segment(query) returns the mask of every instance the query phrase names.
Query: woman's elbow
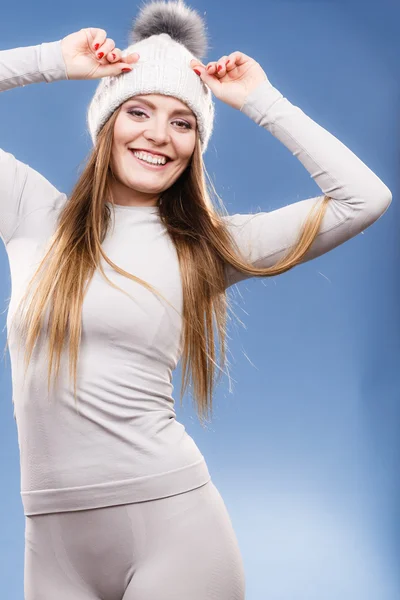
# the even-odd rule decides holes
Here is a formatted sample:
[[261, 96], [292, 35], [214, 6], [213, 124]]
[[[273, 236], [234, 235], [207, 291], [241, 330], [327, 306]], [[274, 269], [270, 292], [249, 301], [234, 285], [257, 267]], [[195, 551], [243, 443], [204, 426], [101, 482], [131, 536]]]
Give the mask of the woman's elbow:
[[380, 218], [388, 209], [392, 201], [392, 193], [390, 189], [380, 180], [379, 180], [378, 184], [370, 191], [369, 195], [370, 199], [370, 206], [372, 207], [372, 211], [374, 219], [374, 221]]

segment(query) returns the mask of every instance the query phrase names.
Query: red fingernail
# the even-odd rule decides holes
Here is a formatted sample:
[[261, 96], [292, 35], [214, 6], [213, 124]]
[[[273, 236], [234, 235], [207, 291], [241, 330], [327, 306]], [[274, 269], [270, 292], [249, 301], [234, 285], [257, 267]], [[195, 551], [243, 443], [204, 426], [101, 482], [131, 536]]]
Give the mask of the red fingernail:
[[113, 60], [117, 59], [116, 58], [116, 54], [114, 53], [112, 53]]
[[133, 69], [125, 68], [124, 68], [120, 71], [125, 72], [129, 72]]
[[98, 43], [94, 45], [94, 50], [96, 51], [99, 47], [99, 43]]
[[101, 52], [97, 54], [98, 58], [100, 59], [105, 55], [103, 54], [105, 53]]
[[195, 69], [194, 68], [194, 72], [199, 76], [201, 75], [201, 72], [199, 70]]
[[218, 70], [217, 68], [218, 72], [222, 69], [222, 66], [220, 65], [218, 65]]

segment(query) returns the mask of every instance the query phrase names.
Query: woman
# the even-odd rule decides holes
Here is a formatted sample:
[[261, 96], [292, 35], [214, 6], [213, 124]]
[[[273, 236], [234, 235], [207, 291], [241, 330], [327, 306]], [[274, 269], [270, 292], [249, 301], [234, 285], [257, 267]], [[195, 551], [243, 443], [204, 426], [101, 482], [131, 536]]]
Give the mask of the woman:
[[[200, 419], [211, 411], [215, 366], [213, 315], [222, 341], [222, 364], [225, 356], [226, 289], [245, 278], [277, 275], [333, 249], [371, 225], [386, 211], [392, 199], [389, 189], [356, 155], [284, 97], [269, 81], [260, 64], [238, 50], [206, 65], [201, 61], [206, 49], [205, 25], [195, 12], [178, 2], [145, 5], [133, 26], [130, 46], [123, 54], [103, 29], [87, 28], [58, 41], [0, 52], [0, 90], [42, 81], [51, 82], [63, 79], [101, 79], [88, 111], [88, 126], [95, 147], [69, 199], [34, 170], [6, 152], [0, 152], [0, 231], [9, 256], [12, 278], [12, 294], [7, 320], [13, 379], [13, 399], [21, 458], [21, 493], [26, 521], [25, 572], [25, 600], [104, 600], [243, 600], [245, 584], [241, 555], [226, 507], [210, 476], [203, 455], [175, 416], [171, 376], [182, 355], [184, 376], [190, 366]], [[242, 112], [275, 136], [299, 159], [321, 189], [321, 195], [268, 213], [227, 215], [214, 209], [206, 188], [202, 158], [212, 131], [214, 112], [212, 95]], [[56, 363], [56, 376], [51, 389], [53, 359]]]

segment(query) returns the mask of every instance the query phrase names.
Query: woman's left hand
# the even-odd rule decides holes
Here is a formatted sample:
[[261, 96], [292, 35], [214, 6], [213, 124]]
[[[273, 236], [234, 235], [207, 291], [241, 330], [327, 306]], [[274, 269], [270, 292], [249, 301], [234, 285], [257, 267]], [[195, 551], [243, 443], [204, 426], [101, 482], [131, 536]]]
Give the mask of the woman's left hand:
[[191, 59], [190, 66], [200, 72], [200, 77], [205, 84], [207, 84], [215, 96], [222, 101], [236, 109], [240, 109], [243, 105], [247, 96], [261, 83], [268, 79], [266, 74], [260, 65], [255, 60], [241, 52], [237, 51], [227, 56], [223, 56], [217, 61], [208, 63], [206, 66], [197, 59]]

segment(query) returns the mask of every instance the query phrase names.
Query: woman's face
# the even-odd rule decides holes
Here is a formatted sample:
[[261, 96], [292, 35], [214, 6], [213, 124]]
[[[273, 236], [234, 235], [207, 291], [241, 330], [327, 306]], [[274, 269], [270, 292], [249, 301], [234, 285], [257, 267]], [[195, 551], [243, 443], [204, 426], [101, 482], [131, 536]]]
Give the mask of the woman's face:
[[[184, 103], [173, 97], [157, 94], [148, 94], [133, 97], [123, 104], [115, 123], [111, 160], [111, 164], [115, 179], [111, 178], [111, 187], [116, 204], [131, 205], [156, 205], [160, 194], [171, 186], [185, 170], [194, 151], [197, 132], [195, 115]], [[163, 157], [167, 157], [165, 164], [158, 164]], [[150, 164], [148, 160], [158, 160], [156, 164]]]

